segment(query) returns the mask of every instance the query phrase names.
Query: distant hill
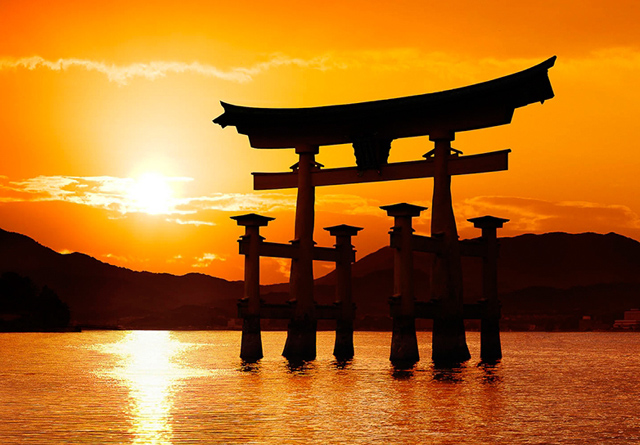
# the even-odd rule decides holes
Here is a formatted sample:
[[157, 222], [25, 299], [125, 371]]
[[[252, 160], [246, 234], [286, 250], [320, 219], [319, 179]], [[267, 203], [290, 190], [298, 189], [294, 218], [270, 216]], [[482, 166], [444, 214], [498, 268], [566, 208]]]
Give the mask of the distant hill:
[[[70, 308], [73, 322], [83, 325], [118, 325], [130, 328], [223, 328], [236, 316], [236, 300], [242, 296], [242, 282], [233, 282], [201, 274], [179, 276], [133, 271], [104, 263], [86, 255], [76, 253], [63, 255], [41, 245], [26, 236], [0, 230], [0, 272], [14, 272], [30, 278], [38, 285], [52, 288]], [[624, 310], [640, 306], [640, 242], [612, 233], [606, 235], [591, 233], [578, 234], [551, 233], [542, 235], [530, 234], [500, 239], [499, 285], [506, 328], [575, 329], [584, 314], [605, 324], [621, 317]], [[393, 251], [386, 247], [360, 259], [353, 267], [354, 300], [358, 307], [356, 328], [385, 329], [390, 327], [388, 300], [393, 288]], [[463, 259], [465, 299], [474, 302], [480, 295], [480, 260]], [[429, 254], [415, 254], [417, 299], [428, 299], [431, 258]], [[334, 273], [316, 279], [315, 297], [319, 303], [331, 303], [334, 298]], [[265, 299], [271, 302], [284, 302], [288, 297], [286, 284], [263, 286], [262, 292]], [[265, 323], [275, 327], [285, 327], [285, 323]]]
[[243, 282], [233, 282], [201, 274], [190, 274], [182, 276], [144, 272], [137, 272], [107, 264], [81, 253], [60, 254], [23, 235], [0, 230], [0, 272], [14, 272], [30, 278], [39, 286], [46, 285], [55, 291], [71, 310], [72, 323], [84, 325], [137, 327], [144, 328], [183, 328], [194, 327], [203, 328], [226, 327], [228, 320], [235, 316], [236, 301], [242, 294]]
[[[605, 234], [585, 233], [579, 234], [549, 233], [540, 235], [529, 234], [500, 239], [499, 276], [499, 291], [507, 326], [517, 329], [534, 326], [567, 329], [577, 329], [579, 321], [585, 315], [590, 316], [600, 325], [611, 325], [616, 318], [622, 318], [624, 310], [640, 306], [640, 242], [614, 233]], [[392, 292], [393, 250], [387, 246], [359, 260], [353, 267], [354, 283], [354, 300], [359, 308], [370, 308], [369, 314], [380, 314], [387, 310], [387, 298]], [[481, 264], [479, 259], [463, 258], [465, 301], [476, 301], [481, 295]], [[430, 269], [433, 257], [429, 254], [415, 254], [416, 298], [429, 300]], [[334, 283], [334, 273], [316, 280], [319, 287], [318, 300], [330, 298], [327, 287]]]

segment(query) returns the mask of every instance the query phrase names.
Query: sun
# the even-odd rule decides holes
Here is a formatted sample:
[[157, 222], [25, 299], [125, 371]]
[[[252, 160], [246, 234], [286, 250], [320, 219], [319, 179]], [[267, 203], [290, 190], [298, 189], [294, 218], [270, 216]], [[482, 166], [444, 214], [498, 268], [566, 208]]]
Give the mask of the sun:
[[128, 193], [128, 199], [132, 207], [135, 211], [142, 212], [153, 215], [165, 214], [170, 213], [173, 204], [174, 193], [170, 183], [170, 179], [158, 173], [145, 173], [133, 181]]

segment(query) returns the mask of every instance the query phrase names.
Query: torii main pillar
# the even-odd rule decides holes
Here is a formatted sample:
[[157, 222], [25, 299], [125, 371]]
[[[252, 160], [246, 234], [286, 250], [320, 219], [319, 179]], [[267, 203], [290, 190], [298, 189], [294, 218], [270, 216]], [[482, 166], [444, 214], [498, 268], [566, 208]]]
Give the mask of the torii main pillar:
[[448, 162], [451, 155], [451, 142], [454, 138], [454, 133], [443, 133], [430, 136], [430, 140], [434, 141], [435, 145], [434, 154], [434, 182], [432, 206], [431, 235], [442, 239], [442, 250], [434, 256], [431, 279], [431, 286], [432, 298], [440, 304], [439, 316], [434, 319], [432, 347], [432, 358], [435, 363], [460, 363], [469, 359], [470, 355], [466, 341], [463, 313], [463, 286], [460, 247], [452, 203], [451, 188], [451, 176], [448, 169]]
[[312, 172], [315, 167], [315, 156], [318, 152], [318, 146], [310, 145], [299, 145], [294, 149], [299, 156], [297, 171], [297, 196], [295, 222], [295, 237], [292, 243], [298, 245], [299, 249], [297, 258], [292, 259], [290, 274], [290, 304], [294, 305], [294, 316], [289, 324], [287, 338], [283, 352], [283, 356], [290, 360], [313, 360], [316, 356], [316, 336], [317, 324], [313, 291], [314, 284], [313, 271], [313, 246], [315, 189], [312, 180]]

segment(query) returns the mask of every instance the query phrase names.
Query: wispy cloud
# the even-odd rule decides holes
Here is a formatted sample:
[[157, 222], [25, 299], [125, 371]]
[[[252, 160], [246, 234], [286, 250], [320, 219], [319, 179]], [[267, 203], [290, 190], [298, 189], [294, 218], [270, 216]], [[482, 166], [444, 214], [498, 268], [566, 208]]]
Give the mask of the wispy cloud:
[[28, 57], [0, 59], [0, 70], [12, 69], [45, 70], [64, 72], [78, 69], [103, 74], [112, 82], [123, 85], [136, 78], [155, 80], [171, 74], [193, 74], [239, 83], [252, 81], [254, 77], [268, 71], [283, 67], [293, 67], [323, 71], [367, 68], [371, 70], [396, 71], [420, 69], [430, 71], [444, 77], [468, 77], [470, 73], [484, 71], [488, 68], [505, 68], [505, 63], [509, 66], [525, 66], [533, 62], [528, 60], [514, 60], [502, 61], [491, 59], [472, 61], [442, 53], [423, 53], [418, 50], [409, 48], [402, 48], [381, 51], [331, 52], [308, 58], [291, 56], [279, 53], [268, 55], [267, 60], [247, 66], [241, 66], [224, 69], [208, 64], [198, 62], [166, 61], [155, 61], [122, 65], [89, 59], [65, 58], [50, 60], [37, 55]]
[[[123, 65], [96, 60], [75, 58], [46, 59], [37, 55], [19, 58], [0, 58], [0, 70], [14, 69], [45, 70], [64, 72], [77, 69], [104, 74], [111, 82], [123, 85], [136, 78], [155, 80], [171, 74], [193, 74], [233, 82], [249, 82], [262, 73], [283, 67], [294, 67], [321, 71], [340, 70], [404, 71], [417, 70], [424, 72], [424, 79], [442, 80], [455, 85], [462, 82], [478, 81], [520, 70], [541, 62], [540, 58], [485, 58], [475, 59], [450, 53], [434, 52], [424, 52], [414, 48], [397, 48], [383, 50], [327, 52], [313, 57], [298, 57], [280, 53], [265, 54], [265, 60], [245, 66], [222, 68], [201, 62], [167, 61], [153, 61]], [[640, 51], [634, 48], [610, 48], [580, 57], [564, 58], [559, 69], [570, 75], [583, 72], [588, 68], [635, 70], [640, 69]]]
[[195, 262], [190, 266], [197, 268], [205, 268], [211, 265], [212, 261], [225, 261], [225, 258], [213, 253], [205, 253], [201, 256], [195, 258]]
[[640, 228], [640, 216], [625, 205], [611, 205], [580, 201], [560, 201], [556, 202], [530, 198], [499, 196], [483, 196], [468, 199], [456, 205], [456, 209], [460, 226], [469, 225], [464, 221], [469, 218], [490, 214], [491, 215], [510, 219], [509, 223], [505, 225], [505, 231], [512, 233], [521, 233], [534, 232], [539, 233], [557, 231], [579, 232], [590, 231], [605, 233], [613, 231], [620, 233], [636, 233]]
[[109, 253], [101, 255], [108, 261], [116, 261], [120, 263], [126, 263], [130, 262], [130, 258], [123, 256]]
[[180, 262], [183, 260], [183, 256], [180, 254], [176, 255], [175, 255], [167, 260], [168, 261], [166, 262], [171, 264]]
[[[107, 176], [93, 177], [65, 176], [39, 176], [19, 181], [10, 181], [5, 177], [0, 178], [0, 202], [36, 202], [59, 201], [105, 209], [118, 214], [145, 212], [144, 194], [145, 188], [141, 189], [137, 179]], [[278, 193], [238, 193], [232, 194], [219, 193], [206, 196], [186, 197], [164, 196], [165, 202], [158, 214], [176, 215], [168, 220], [177, 224], [214, 225], [210, 221], [184, 216], [193, 215], [203, 211], [212, 210], [230, 212], [240, 212], [244, 211], [259, 212], [289, 211], [295, 209], [295, 195]], [[159, 179], [170, 187], [171, 183], [193, 181], [190, 177], [163, 177]]]
[[[133, 178], [124, 178], [107, 176], [91, 177], [67, 176], [39, 176], [21, 181], [9, 181], [5, 178], [0, 178], [0, 202], [22, 202], [61, 201], [100, 208], [123, 214], [141, 212], [146, 211], [145, 204], [139, 194], [139, 181]], [[180, 202], [177, 198], [167, 197], [166, 211], [161, 213], [174, 214], [186, 213], [176, 209]], [[162, 177], [168, 185], [175, 182], [188, 182], [193, 178], [183, 177]]]
[[282, 282], [286, 281], [289, 277], [290, 267], [292, 261], [288, 259], [276, 258], [263, 257], [265, 258], [261, 258], [261, 268], [262, 268], [271, 275], [277, 275], [281, 277], [278, 281]]
[[[296, 199], [295, 193], [269, 192], [239, 193], [218, 193], [202, 196], [179, 197], [171, 195], [170, 190], [172, 183], [190, 182], [193, 178], [183, 177], [156, 177], [153, 181], [160, 181], [158, 189], [166, 189], [164, 195], [152, 197], [151, 202], [145, 202], [145, 194], [148, 187], [141, 187], [140, 179], [107, 176], [91, 177], [69, 176], [39, 176], [19, 181], [11, 181], [5, 177], [0, 179], [0, 203], [21, 202], [46, 202], [59, 201], [108, 210], [110, 218], [120, 218], [132, 213], [147, 213], [159, 215], [169, 222], [182, 225], [207, 226], [215, 226], [213, 212], [251, 212], [269, 214], [295, 211]], [[380, 203], [376, 200], [348, 194], [319, 194], [316, 203], [317, 210], [334, 213], [344, 213], [379, 216], [383, 218], [384, 214], [379, 208]]]
[[178, 218], [167, 218], [166, 221], [171, 222], [182, 225], [209, 226], [215, 226], [216, 224], [212, 222], [208, 221], [202, 221], [189, 219], [189, 220]]
[[77, 69], [104, 74], [111, 81], [124, 86], [132, 79], [141, 78], [152, 80], [165, 77], [170, 74], [181, 74], [188, 73], [235, 82], [247, 82], [252, 80], [253, 76], [270, 69], [285, 66], [296, 66], [324, 70], [336, 67], [336, 64], [329, 65], [327, 56], [308, 59], [297, 58], [280, 55], [272, 55], [269, 60], [246, 67], [237, 67], [225, 70], [212, 65], [195, 62], [188, 63], [177, 61], [153, 61], [146, 63], [136, 63], [125, 65], [120, 65], [87, 59], [70, 58], [53, 60], [49, 60], [39, 56], [34, 56], [15, 59], [0, 59], [0, 70], [11, 69], [26, 69], [31, 70], [46, 69], [52, 71], [66, 71]]
[[178, 210], [187, 213], [193, 213], [200, 210], [213, 210], [233, 212], [238, 212], [247, 211], [261, 213], [280, 211], [295, 210], [295, 196], [291, 194], [271, 193], [224, 193], [206, 196], [187, 198], [183, 199], [177, 207]]
[[[246, 193], [221, 194], [183, 199], [177, 209], [186, 213], [191, 213], [201, 210], [212, 210], [232, 212], [247, 212], [266, 213], [295, 211], [296, 197], [294, 193], [262, 192]], [[385, 215], [379, 208], [380, 203], [376, 200], [348, 194], [333, 194], [327, 195], [319, 194], [316, 198], [316, 210], [337, 213], [348, 212], [352, 214], [365, 214], [377, 216]]]
[[317, 197], [317, 203], [319, 210], [336, 213], [341, 213], [348, 212], [353, 214], [380, 216], [385, 216], [385, 214], [380, 208], [381, 202], [375, 199], [367, 198], [358, 195], [344, 194], [332, 194], [328, 195], [321, 195]]
[[245, 82], [251, 80], [250, 70], [242, 69], [221, 70], [211, 65], [194, 62], [190, 63], [167, 61], [154, 61], [147, 63], [137, 63], [126, 65], [116, 65], [94, 60], [73, 58], [53, 60], [48, 60], [38, 56], [15, 59], [0, 59], [0, 69], [21, 68], [30, 70], [45, 69], [53, 71], [66, 71], [76, 68], [100, 73], [106, 75], [108, 79], [121, 85], [125, 85], [134, 78], [144, 78], [152, 81], [172, 73], [192, 73], [234, 82]]
[[[136, 180], [132, 178], [60, 176], [40, 176], [20, 181], [12, 181], [0, 176], [0, 203], [21, 202], [44, 202], [59, 201], [108, 210], [110, 218], [119, 218], [131, 213], [153, 213], [171, 223], [183, 225], [214, 226], [217, 212], [253, 212], [268, 215], [295, 211], [296, 198], [294, 193], [268, 192], [240, 193], [216, 193], [205, 196], [185, 197], [168, 196], [160, 211], [150, 212], [144, 202], [137, 201], [135, 194]], [[635, 237], [640, 233], [640, 216], [627, 206], [580, 201], [549, 201], [531, 198], [504, 196], [479, 196], [454, 203], [459, 227], [469, 236], [475, 236], [466, 219], [489, 214], [510, 219], [502, 233], [512, 233], [560, 231], [586, 231], [630, 233]], [[382, 218], [387, 217], [380, 209], [378, 200], [349, 194], [319, 194], [316, 200], [316, 210], [320, 212], [376, 216]], [[166, 177], [168, 183], [193, 181], [186, 177]], [[422, 218], [416, 222], [416, 226], [428, 225], [429, 213], [425, 212]], [[418, 205], [431, 206], [427, 201]]]

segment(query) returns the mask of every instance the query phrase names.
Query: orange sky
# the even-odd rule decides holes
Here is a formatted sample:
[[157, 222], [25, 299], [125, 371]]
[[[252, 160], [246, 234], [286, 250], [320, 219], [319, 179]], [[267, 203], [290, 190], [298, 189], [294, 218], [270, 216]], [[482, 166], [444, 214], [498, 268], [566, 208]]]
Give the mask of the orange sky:
[[[477, 236], [467, 218], [488, 214], [512, 219], [501, 235], [551, 231], [620, 233], [640, 240], [640, 193], [636, 122], [640, 112], [640, 31], [640, 3], [636, 1], [540, 1], [525, 5], [513, 1], [389, 2], [324, 1], [320, 7], [291, 1], [272, 2], [166, 1], [56, 2], [0, 1], [0, 148], [3, 154], [0, 172], [0, 228], [25, 234], [60, 252], [79, 251], [107, 262], [139, 270], [176, 273], [201, 272], [229, 279], [241, 279], [243, 259], [238, 255], [236, 241], [242, 230], [228, 217], [253, 211], [277, 218], [262, 232], [270, 242], [288, 242], [293, 236], [294, 191], [253, 193], [251, 171], [286, 171], [297, 159], [291, 150], [251, 150], [246, 137], [211, 123], [222, 111], [219, 100], [243, 105], [275, 107], [317, 106], [411, 95], [458, 87], [513, 73], [557, 55], [556, 66], [549, 71], [556, 98], [516, 110], [512, 125], [458, 134], [452, 146], [469, 154], [511, 148], [509, 171], [453, 178], [454, 205], [462, 237]], [[316, 242], [325, 246], [333, 244], [321, 227], [345, 223], [365, 228], [354, 241], [360, 256], [387, 244], [390, 221], [378, 206], [403, 201], [430, 207], [431, 179], [326, 187], [317, 189]], [[426, 137], [393, 142], [390, 161], [415, 160], [433, 147]], [[355, 165], [351, 146], [323, 147], [317, 159], [328, 167]], [[286, 281], [287, 261], [263, 259], [263, 282]], [[416, 223], [418, 233], [428, 234], [429, 211]], [[317, 275], [329, 270], [329, 264], [318, 264]]]

